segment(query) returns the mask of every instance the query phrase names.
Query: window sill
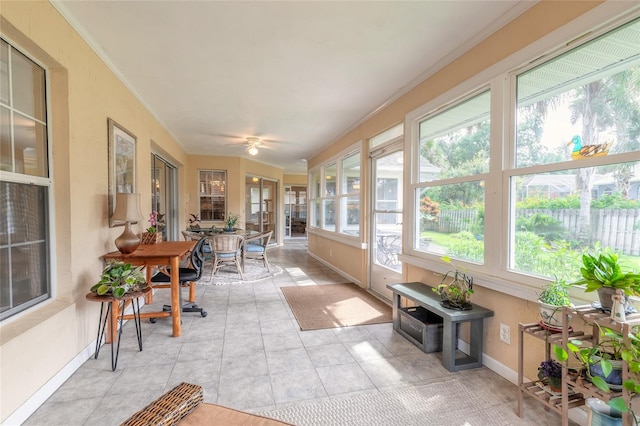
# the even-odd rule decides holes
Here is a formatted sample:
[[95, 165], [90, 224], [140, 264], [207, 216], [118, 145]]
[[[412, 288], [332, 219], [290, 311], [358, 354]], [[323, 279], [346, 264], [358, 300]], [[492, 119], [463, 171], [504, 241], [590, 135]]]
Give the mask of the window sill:
[[313, 228], [307, 227], [307, 233], [310, 234], [316, 235], [320, 237], [341, 243], [349, 246], [354, 247], [361, 249], [367, 249], [367, 243], [360, 241], [360, 237], [356, 236], [351, 236], [343, 234], [339, 234], [334, 232], [325, 231], [317, 228]]
[[10, 341], [63, 311], [74, 303], [70, 301], [58, 300], [51, 300], [33, 307], [33, 308], [4, 321], [0, 325], [0, 347]]

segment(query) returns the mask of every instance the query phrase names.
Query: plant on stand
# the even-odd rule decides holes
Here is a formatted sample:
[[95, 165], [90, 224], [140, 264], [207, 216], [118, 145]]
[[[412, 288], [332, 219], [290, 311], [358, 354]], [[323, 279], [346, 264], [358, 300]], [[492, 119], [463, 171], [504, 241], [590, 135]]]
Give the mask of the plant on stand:
[[112, 295], [117, 298], [121, 298], [128, 292], [133, 292], [141, 290], [147, 286], [146, 278], [142, 271], [145, 266], [133, 267], [131, 264], [120, 261], [113, 261], [106, 264], [101, 274], [100, 281], [91, 287], [90, 291], [100, 295]]
[[634, 271], [623, 272], [618, 253], [613, 252], [610, 248], [605, 248], [596, 254], [585, 253], [583, 256], [583, 267], [580, 268], [582, 278], [571, 285], [585, 285], [585, 292], [598, 291], [600, 302], [602, 308], [608, 310], [612, 309], [612, 296], [614, 296], [617, 290], [622, 290], [628, 296], [640, 296], [640, 274]]
[[445, 307], [452, 309], [463, 310], [470, 310], [472, 306], [469, 300], [473, 291], [473, 278], [468, 276], [463, 268], [458, 268], [447, 255], [440, 258], [445, 262], [453, 266], [454, 270], [448, 271], [443, 277], [439, 285], [432, 290], [441, 296], [441, 304]]
[[563, 306], [571, 306], [571, 302], [569, 298], [569, 286], [566, 281], [555, 277], [554, 281], [544, 286], [542, 292], [538, 296], [538, 301], [540, 305], [540, 316], [541, 314], [543, 324], [552, 327], [557, 328], [562, 326], [561, 315]]
[[562, 365], [558, 362], [552, 359], [541, 361], [538, 371], [538, 379], [546, 383], [549, 387], [551, 391], [556, 392], [561, 392], [562, 380]]

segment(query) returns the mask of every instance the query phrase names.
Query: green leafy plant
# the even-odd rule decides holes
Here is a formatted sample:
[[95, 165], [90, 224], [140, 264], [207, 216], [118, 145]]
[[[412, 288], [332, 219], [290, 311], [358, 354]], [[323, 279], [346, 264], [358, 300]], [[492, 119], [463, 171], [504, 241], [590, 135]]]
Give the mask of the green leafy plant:
[[539, 301], [546, 304], [556, 306], [570, 306], [571, 302], [569, 298], [569, 286], [565, 280], [556, 278], [553, 281], [543, 286], [543, 290], [538, 294]]
[[[589, 346], [579, 339], [573, 339], [567, 343], [566, 349], [554, 344], [554, 353], [557, 359], [562, 362], [568, 362], [569, 354], [573, 354], [582, 366], [582, 372], [597, 388], [605, 392], [610, 392], [611, 388], [607, 380], [614, 370], [613, 360], [624, 360], [628, 365], [630, 377], [622, 381], [622, 387], [629, 391], [629, 397], [626, 401], [623, 397], [616, 397], [607, 402], [608, 405], [624, 413], [632, 410], [631, 400], [640, 393], [640, 336], [637, 325], [628, 336], [629, 343], [625, 343], [623, 336], [618, 332], [607, 327], [603, 327], [596, 323], [598, 327], [600, 337], [597, 344]], [[596, 365], [600, 367], [603, 376], [592, 374]]]
[[437, 287], [432, 290], [441, 296], [442, 300], [447, 302], [451, 307], [459, 309], [467, 309], [470, 307], [469, 300], [473, 292], [473, 278], [468, 276], [464, 268], [459, 268], [452, 262], [451, 258], [447, 256], [442, 256], [441, 260], [452, 265], [454, 269], [446, 273]]
[[199, 228], [200, 226], [200, 219], [198, 215], [194, 214], [190, 214], [190, 218], [188, 220], [190, 227], [195, 228]]
[[619, 260], [619, 255], [615, 253], [609, 248], [604, 248], [597, 254], [584, 253], [582, 259], [584, 264], [580, 269], [582, 279], [572, 283], [572, 285], [585, 285], [585, 292], [592, 292], [604, 287], [623, 290], [628, 295], [640, 295], [640, 274], [633, 272], [623, 272]]
[[142, 272], [144, 266], [134, 267], [131, 264], [120, 261], [111, 261], [105, 266], [100, 277], [100, 281], [89, 290], [99, 295], [111, 294], [117, 298], [121, 298], [129, 291], [137, 291], [147, 286], [146, 278]]
[[233, 230], [238, 221], [240, 217], [239, 215], [234, 214], [230, 211], [224, 221], [224, 224], [225, 222], [224, 229], [229, 231]]

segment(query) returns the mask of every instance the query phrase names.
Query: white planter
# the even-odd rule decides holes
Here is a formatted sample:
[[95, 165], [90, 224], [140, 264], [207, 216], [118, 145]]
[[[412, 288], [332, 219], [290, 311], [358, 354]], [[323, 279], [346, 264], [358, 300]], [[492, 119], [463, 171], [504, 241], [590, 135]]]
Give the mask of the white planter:
[[551, 305], [538, 301], [540, 306], [540, 314], [543, 322], [551, 327], [558, 328], [562, 327], [562, 306]]

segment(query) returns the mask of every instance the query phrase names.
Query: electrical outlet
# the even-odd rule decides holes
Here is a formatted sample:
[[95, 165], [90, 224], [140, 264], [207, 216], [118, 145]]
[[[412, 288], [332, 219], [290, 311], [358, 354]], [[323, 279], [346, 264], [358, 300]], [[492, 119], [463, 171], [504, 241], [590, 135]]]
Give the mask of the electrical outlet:
[[507, 325], [501, 323], [500, 326], [500, 341], [501, 341], [507, 344], [510, 344], [510, 327]]

